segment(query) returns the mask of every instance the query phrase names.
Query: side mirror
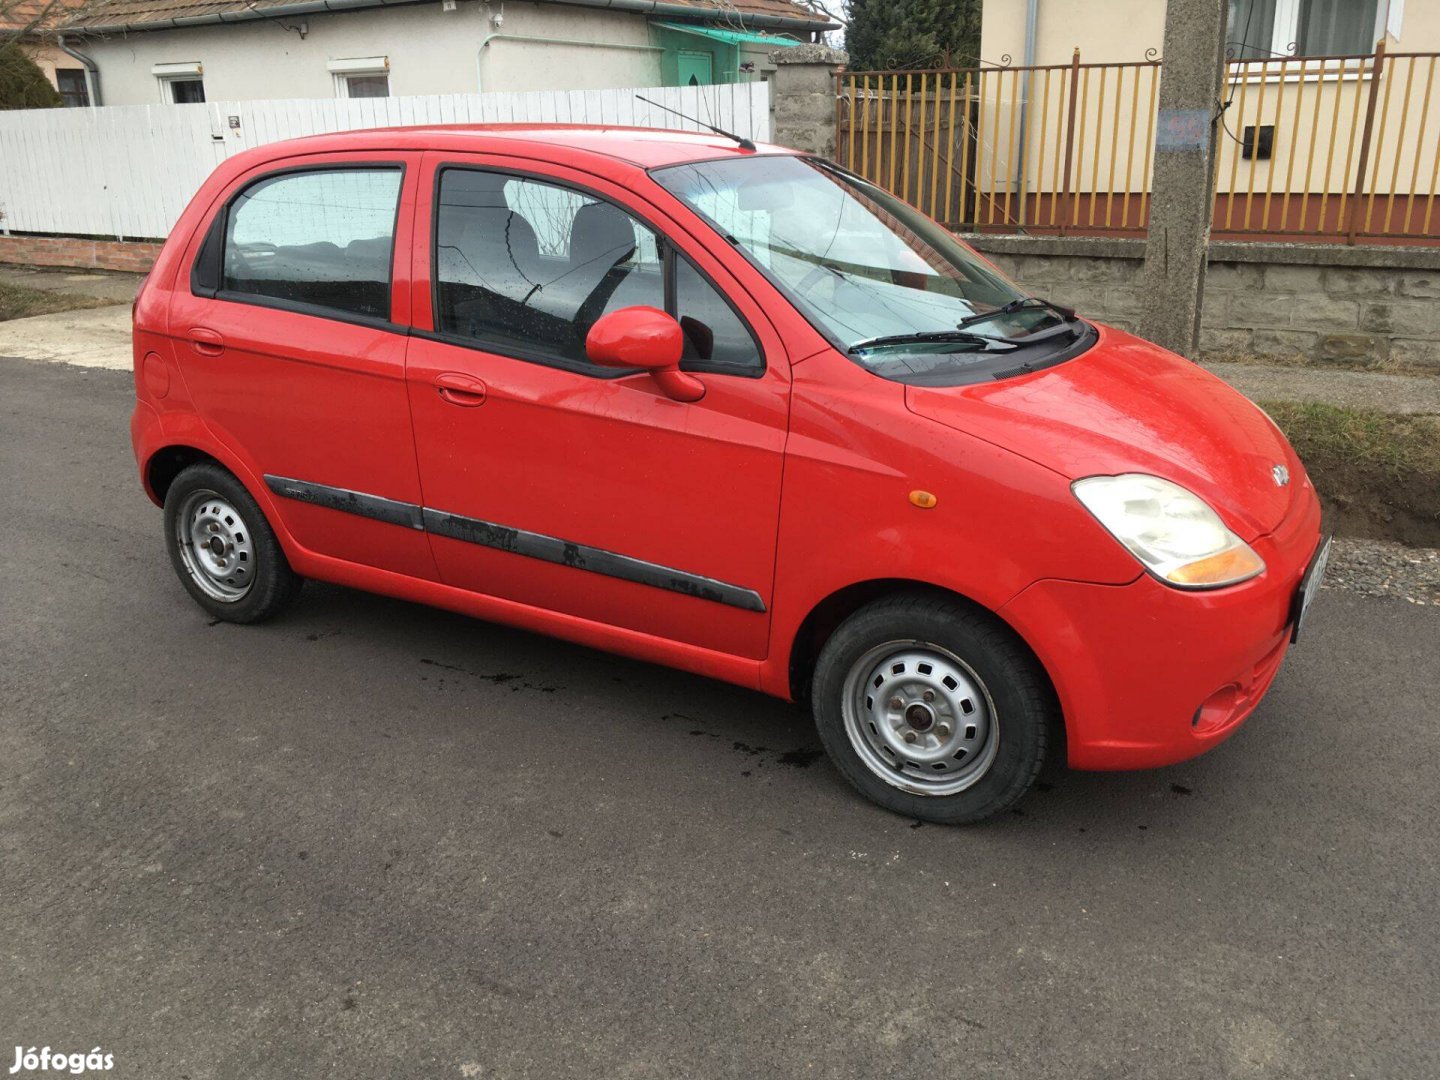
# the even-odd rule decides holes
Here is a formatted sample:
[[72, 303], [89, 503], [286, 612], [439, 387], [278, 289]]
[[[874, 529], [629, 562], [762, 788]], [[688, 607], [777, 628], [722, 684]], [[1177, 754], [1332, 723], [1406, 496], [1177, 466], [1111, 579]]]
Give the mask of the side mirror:
[[684, 349], [684, 334], [679, 323], [663, 311], [649, 306], [632, 306], [606, 314], [594, 323], [586, 337], [586, 354], [591, 361], [602, 366], [646, 369], [666, 396], [681, 402], [698, 402], [705, 394], [703, 382], [678, 368]]

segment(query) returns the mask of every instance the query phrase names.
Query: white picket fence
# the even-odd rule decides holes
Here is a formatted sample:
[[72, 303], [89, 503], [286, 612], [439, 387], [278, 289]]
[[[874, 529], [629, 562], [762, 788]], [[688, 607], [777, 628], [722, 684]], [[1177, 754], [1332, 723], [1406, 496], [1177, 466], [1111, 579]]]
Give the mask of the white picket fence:
[[0, 113], [0, 232], [56, 233], [133, 239], [165, 237], [197, 188], [220, 161], [240, 151], [279, 140], [327, 132], [404, 125], [471, 123], [580, 123], [699, 130], [698, 126], [637, 99], [637, 94], [737, 134], [759, 140], [768, 139], [770, 130], [768, 83], [752, 82], [726, 85], [579, 91], [508, 92], [363, 99], [306, 99], [12, 111]]

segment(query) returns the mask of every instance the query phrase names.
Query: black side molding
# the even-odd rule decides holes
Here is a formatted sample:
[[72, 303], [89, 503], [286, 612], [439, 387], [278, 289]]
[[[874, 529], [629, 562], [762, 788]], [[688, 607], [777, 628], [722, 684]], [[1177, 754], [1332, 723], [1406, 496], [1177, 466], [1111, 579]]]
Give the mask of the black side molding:
[[423, 531], [422, 509], [417, 505], [351, 490], [266, 474], [264, 480], [273, 493], [288, 498]]
[[426, 508], [423, 512], [424, 528], [434, 534], [599, 574], [668, 590], [756, 612], [766, 611], [763, 600], [755, 591], [702, 576], [571, 541]]
[[755, 590], [575, 542], [356, 491], [267, 474], [264, 481], [276, 495], [469, 543], [674, 592], [759, 613], [767, 611], [762, 598]]

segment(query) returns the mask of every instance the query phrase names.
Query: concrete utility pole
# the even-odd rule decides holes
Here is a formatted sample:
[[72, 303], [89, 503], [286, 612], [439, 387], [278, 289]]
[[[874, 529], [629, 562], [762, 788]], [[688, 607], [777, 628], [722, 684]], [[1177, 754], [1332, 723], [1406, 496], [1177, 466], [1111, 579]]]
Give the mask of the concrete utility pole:
[[1202, 301], [1213, 212], [1219, 105], [1224, 88], [1227, 0], [1168, 0], [1162, 59], [1149, 234], [1144, 264], [1136, 286], [1141, 290], [1141, 334], [1164, 347], [1191, 358], [1197, 355]]

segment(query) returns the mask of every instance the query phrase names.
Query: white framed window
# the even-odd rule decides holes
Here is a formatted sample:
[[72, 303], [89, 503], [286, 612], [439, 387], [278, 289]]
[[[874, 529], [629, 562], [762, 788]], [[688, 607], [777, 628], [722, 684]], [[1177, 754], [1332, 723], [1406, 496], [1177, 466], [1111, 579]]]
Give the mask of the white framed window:
[[331, 60], [326, 65], [334, 80], [336, 97], [344, 98], [382, 98], [390, 96], [389, 83], [389, 59], [385, 56]]
[[1258, 61], [1287, 56], [1306, 57], [1362, 55], [1372, 53], [1376, 43], [1385, 33], [1391, 0], [1229, 0], [1227, 50], [1232, 59]]
[[161, 101], [166, 103], [183, 104], [202, 103], [206, 101], [203, 79], [203, 65], [194, 61], [157, 64], [152, 67], [152, 73], [157, 79]]

